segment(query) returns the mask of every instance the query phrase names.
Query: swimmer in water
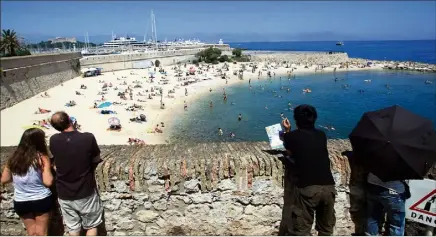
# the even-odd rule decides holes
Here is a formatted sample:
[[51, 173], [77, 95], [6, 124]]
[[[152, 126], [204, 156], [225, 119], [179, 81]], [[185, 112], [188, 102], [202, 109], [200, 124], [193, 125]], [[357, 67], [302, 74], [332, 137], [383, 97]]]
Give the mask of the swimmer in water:
[[335, 128], [333, 126], [329, 125], [328, 124], [327, 129], [331, 131], [335, 131]]
[[221, 136], [223, 135], [223, 132], [221, 128], [218, 128], [218, 135]]
[[185, 100], [184, 103], [184, 110], [186, 111], [188, 107], [187, 103], [186, 102]]
[[280, 114], [281, 119], [284, 119], [285, 118], [283, 113]]
[[326, 126], [318, 125], [321, 127], [329, 131], [335, 131], [335, 128], [334, 127], [330, 125]]
[[266, 104], [265, 109], [268, 109], [268, 106]]
[[236, 135], [232, 132], [229, 133], [231, 134], [229, 134], [231, 138], [234, 138], [235, 136]]
[[242, 115], [240, 113], [238, 116], [238, 121], [241, 121], [242, 119]]
[[211, 109], [213, 106], [213, 102], [211, 100], [209, 104], [210, 106]]
[[211, 87], [209, 91], [212, 92], [212, 88]]

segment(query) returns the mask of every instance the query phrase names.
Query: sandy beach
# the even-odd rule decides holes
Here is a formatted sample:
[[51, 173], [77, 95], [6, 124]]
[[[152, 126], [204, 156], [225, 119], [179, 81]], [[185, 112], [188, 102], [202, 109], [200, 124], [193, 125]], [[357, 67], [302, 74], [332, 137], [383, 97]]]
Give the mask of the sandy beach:
[[[236, 83], [248, 83], [249, 79], [264, 79], [268, 72], [271, 72], [271, 78], [288, 77], [290, 70], [294, 74], [322, 72], [366, 70], [380, 70], [385, 65], [379, 64], [373, 64], [370, 68], [352, 64], [346, 67], [339, 65], [326, 65], [321, 69], [321, 65], [278, 63], [265, 60], [261, 62], [247, 63], [228, 63], [228, 71], [223, 69], [224, 63], [213, 65], [206, 71], [207, 65], [196, 66], [191, 64], [186, 65], [160, 67], [166, 72], [166, 76], [157, 69], [153, 83], [150, 79], [150, 73], [154, 73], [154, 68], [127, 70], [106, 73], [93, 77], [77, 77], [46, 91], [50, 97], [46, 99], [42, 96], [45, 92], [24, 101], [1, 111], [1, 146], [12, 146], [17, 145], [24, 130], [41, 120], [49, 118], [54, 111], [64, 111], [76, 118], [83, 132], [91, 132], [96, 136], [98, 143], [102, 145], [119, 144], [128, 144], [128, 138], [136, 138], [142, 140], [147, 144], [166, 144], [173, 128], [171, 123], [176, 120], [178, 114], [184, 112], [184, 101], [189, 106], [210, 90], [222, 90]], [[112, 105], [102, 109], [115, 111], [117, 114], [100, 114], [101, 109], [93, 107], [94, 103], [100, 104], [104, 102], [121, 102], [121, 105]], [[121, 131], [108, 131], [108, 120], [112, 117], [116, 117], [120, 120], [122, 127]], [[156, 88], [161, 87], [163, 91], [163, 102], [166, 108], [161, 110], [159, 89], [154, 90], [155, 96], [149, 99], [152, 87]], [[118, 96], [119, 92], [124, 92], [129, 86], [132, 90], [133, 100], [127, 92], [125, 101]], [[145, 115], [148, 122], [131, 122], [131, 118], [137, 117], [141, 114]], [[142, 106], [142, 110], [130, 111], [125, 109], [134, 104]], [[57, 131], [53, 127], [45, 129], [48, 138]], [[196, 69], [195, 75], [185, 76], [192, 66]], [[52, 111], [44, 114], [34, 114], [40, 108]], [[243, 81], [234, 72], [238, 74], [244, 64]], [[158, 124], [164, 133], [152, 133]], [[67, 107], [66, 104], [72, 100], [76, 102], [75, 106]], [[181, 85], [189, 80], [195, 82], [186, 86]], [[257, 65], [258, 69], [253, 73], [251, 65]], [[221, 72], [226, 73], [227, 79], [221, 79]], [[102, 99], [101, 91], [104, 93], [105, 101], [97, 101]], [[176, 69], [182, 71], [181, 76], [177, 75]], [[102, 88], [104, 84], [108, 85], [105, 92]], [[85, 85], [87, 89], [81, 89], [81, 85]], [[174, 90], [170, 97], [168, 91]], [[189, 93], [185, 96], [185, 87]], [[161, 128], [162, 121], [166, 127]], [[81, 95], [76, 95], [77, 90]], [[166, 84], [162, 83], [166, 78]], [[262, 75], [258, 76], [261, 70]], [[197, 73], [202, 70], [202, 74]]]

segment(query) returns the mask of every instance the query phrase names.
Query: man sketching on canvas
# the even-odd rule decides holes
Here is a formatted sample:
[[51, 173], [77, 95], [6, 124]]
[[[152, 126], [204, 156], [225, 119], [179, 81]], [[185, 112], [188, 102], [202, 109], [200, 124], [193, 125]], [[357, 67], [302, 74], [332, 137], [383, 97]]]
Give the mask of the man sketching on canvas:
[[324, 132], [315, 128], [315, 124], [317, 117], [316, 109], [312, 106], [308, 105], [300, 105], [294, 109], [294, 119], [298, 128], [291, 131], [291, 125], [288, 119], [284, 119], [282, 123], [285, 131], [282, 137], [287, 155], [291, 155], [294, 162], [293, 167], [292, 182], [295, 187], [286, 191], [291, 193], [284, 193], [292, 196], [293, 201], [289, 211], [289, 216], [282, 219], [287, 220], [291, 223], [285, 225], [289, 232], [286, 234], [304, 236], [311, 235], [311, 230], [314, 219], [314, 214], [316, 214], [316, 229], [319, 235], [332, 235], [336, 219], [335, 218], [334, 204], [336, 195], [335, 184], [330, 168], [330, 161], [327, 148], [327, 138]]

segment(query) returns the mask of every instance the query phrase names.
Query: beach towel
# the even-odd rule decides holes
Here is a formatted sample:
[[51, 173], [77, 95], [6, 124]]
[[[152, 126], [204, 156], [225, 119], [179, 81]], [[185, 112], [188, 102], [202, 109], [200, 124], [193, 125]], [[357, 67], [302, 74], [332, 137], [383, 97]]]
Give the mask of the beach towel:
[[72, 123], [73, 124], [77, 122], [77, 119], [75, 117], [71, 116], [70, 115], [70, 120]]
[[27, 126], [23, 126], [22, 128], [26, 130], [32, 128], [44, 129], [46, 127], [44, 127], [37, 125], [29, 125]]
[[113, 104], [110, 102], [103, 102], [105, 103], [101, 103], [98, 107], [99, 108], [103, 108], [111, 106]]

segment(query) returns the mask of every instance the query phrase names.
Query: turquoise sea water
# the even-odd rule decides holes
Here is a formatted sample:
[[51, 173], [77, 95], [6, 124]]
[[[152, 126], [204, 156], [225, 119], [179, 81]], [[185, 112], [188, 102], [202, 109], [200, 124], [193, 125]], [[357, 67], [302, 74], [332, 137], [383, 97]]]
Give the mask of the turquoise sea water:
[[[294, 129], [295, 124], [292, 118], [293, 112], [287, 109], [290, 101], [293, 107], [305, 103], [315, 106], [318, 111], [318, 117], [317, 125], [325, 126], [329, 125], [335, 127], [335, 131], [325, 131], [330, 138], [346, 138], [365, 111], [375, 110], [396, 104], [400, 105], [436, 122], [436, 74], [432, 73], [399, 72], [391, 71], [361, 71], [359, 72], [350, 72], [336, 73], [336, 77], [342, 80], [335, 82], [333, 73], [297, 75], [295, 79], [288, 80], [286, 75], [280, 80], [278, 75], [270, 80], [264, 79], [252, 79], [252, 90], [250, 91], [247, 78], [242, 82], [227, 88], [228, 100], [225, 104], [222, 99], [222, 90], [217, 90], [207, 94], [190, 105], [189, 110], [180, 115], [175, 124], [175, 128], [170, 140], [172, 142], [186, 141], [193, 142], [218, 141], [268, 141], [264, 127], [281, 122], [280, 113], [291, 119]], [[303, 94], [301, 90], [308, 87], [312, 89], [312, 93]], [[224, 135], [220, 137], [217, 132], [218, 127], [223, 129]], [[211, 99], [215, 105], [212, 109], [208, 106]], [[342, 84], [349, 84], [349, 89], [343, 89]], [[243, 120], [238, 122], [238, 114], [242, 114]], [[281, 90], [282, 86], [286, 88], [290, 87], [292, 91]], [[235, 137], [230, 139], [229, 132], [235, 133]], [[425, 80], [431, 80], [434, 84], [425, 84]], [[363, 81], [370, 79], [370, 84]], [[365, 93], [358, 93], [361, 88]]]

